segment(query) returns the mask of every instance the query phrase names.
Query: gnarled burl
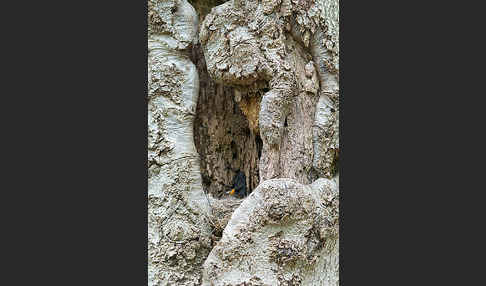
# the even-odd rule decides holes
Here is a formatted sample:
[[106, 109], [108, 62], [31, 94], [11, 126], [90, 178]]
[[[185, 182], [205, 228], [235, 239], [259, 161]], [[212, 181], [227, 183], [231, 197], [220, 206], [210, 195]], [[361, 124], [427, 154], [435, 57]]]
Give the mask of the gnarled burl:
[[[264, 145], [260, 166], [260, 181], [280, 177], [293, 178], [302, 183], [309, 183], [318, 177], [332, 178], [339, 151], [338, 132], [338, 70], [338, 18], [338, 1], [314, 1], [268, 0], [264, 1], [242, 0], [233, 0], [213, 8], [201, 25], [199, 38], [203, 47], [209, 73], [212, 78], [226, 84], [235, 86], [239, 91], [235, 94], [238, 102], [241, 96], [251, 97], [255, 90], [265, 90], [260, 102], [257, 122]], [[249, 122], [255, 121], [252, 117]]]
[[338, 285], [338, 271], [339, 265], [338, 254], [339, 244], [338, 233], [339, 225], [338, 214], [339, 204], [337, 180], [330, 180], [322, 178], [309, 185], [303, 185], [291, 179], [274, 179], [263, 182], [234, 212], [223, 233], [222, 239], [212, 250], [204, 265], [203, 285], [214, 285], [218, 286], [229, 285]]
[[[197, 69], [188, 57], [192, 44], [198, 40], [197, 13], [186, 0], [148, 0], [148, 34], [149, 40], [148, 77], [148, 167], [149, 171], [148, 210], [148, 285], [338, 285], [338, 187], [335, 169], [338, 158], [339, 71], [338, 10], [336, 0], [233, 0], [213, 8], [199, 28], [199, 38], [204, 50], [207, 70], [211, 77], [225, 85], [236, 87], [235, 98], [248, 120], [250, 128], [261, 135], [263, 143], [259, 167], [260, 185], [239, 205], [224, 206], [225, 201], [205, 196], [202, 188], [199, 158], [194, 146], [193, 126], [199, 87]], [[210, 238], [216, 224], [223, 232], [221, 240], [214, 246]]]

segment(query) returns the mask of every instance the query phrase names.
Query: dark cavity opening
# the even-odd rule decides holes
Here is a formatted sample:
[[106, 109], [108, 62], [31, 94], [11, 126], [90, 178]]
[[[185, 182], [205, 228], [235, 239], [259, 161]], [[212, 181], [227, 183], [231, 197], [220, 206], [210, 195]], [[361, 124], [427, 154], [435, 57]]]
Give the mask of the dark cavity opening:
[[258, 159], [262, 158], [261, 157], [262, 152], [263, 142], [260, 136], [258, 135], [256, 135], [255, 142], [257, 147]]
[[259, 185], [259, 160], [261, 156], [262, 142], [259, 135], [252, 131], [248, 121], [234, 98], [234, 88], [216, 83], [209, 77], [203, 53], [200, 45], [194, 45], [191, 58], [196, 66], [199, 74], [200, 88], [194, 124], [194, 141], [197, 151], [200, 156], [200, 165], [203, 185], [204, 189], [215, 197], [220, 198], [227, 196], [225, 193], [232, 184], [238, 169], [245, 173], [248, 194]]

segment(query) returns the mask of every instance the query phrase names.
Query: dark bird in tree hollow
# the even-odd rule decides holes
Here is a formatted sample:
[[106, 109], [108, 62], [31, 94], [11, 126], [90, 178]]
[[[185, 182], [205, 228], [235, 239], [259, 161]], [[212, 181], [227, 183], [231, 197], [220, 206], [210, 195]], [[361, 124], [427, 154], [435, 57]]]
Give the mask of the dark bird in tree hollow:
[[246, 177], [244, 173], [240, 171], [239, 170], [233, 180], [233, 186], [232, 184], [231, 189], [229, 192], [230, 195], [233, 195], [238, 198], [243, 198], [247, 196], [246, 183]]

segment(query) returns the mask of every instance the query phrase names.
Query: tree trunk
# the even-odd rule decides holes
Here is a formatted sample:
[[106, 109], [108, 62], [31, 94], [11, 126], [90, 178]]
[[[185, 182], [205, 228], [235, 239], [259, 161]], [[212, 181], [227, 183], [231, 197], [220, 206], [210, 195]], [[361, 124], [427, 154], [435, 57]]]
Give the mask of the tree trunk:
[[209, 204], [203, 192], [198, 153], [195, 148], [193, 138], [193, 126], [199, 89], [199, 79], [195, 65], [189, 60], [188, 51], [195, 40], [197, 29], [197, 16], [193, 7], [184, 0], [149, 1], [148, 86], [148, 166], [149, 171], [148, 194], [148, 277], [149, 285], [201, 285], [201, 266], [212, 247], [210, 238], [211, 230], [207, 219], [209, 212]]
[[[225, 0], [149, 0], [149, 63], [149, 88], [148, 101], [149, 123], [149, 285], [338, 285], [338, 249], [339, 241], [337, 168], [339, 149], [339, 57], [338, 0]], [[227, 192], [238, 169], [245, 174], [249, 197], [234, 199]]]

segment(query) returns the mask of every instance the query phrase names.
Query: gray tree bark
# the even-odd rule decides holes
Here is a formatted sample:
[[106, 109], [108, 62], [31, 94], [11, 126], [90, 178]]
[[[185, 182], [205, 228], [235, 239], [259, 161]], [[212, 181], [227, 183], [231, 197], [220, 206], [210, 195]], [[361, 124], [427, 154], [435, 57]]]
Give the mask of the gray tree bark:
[[[339, 228], [338, 215], [339, 195], [337, 167], [339, 148], [339, 13], [337, 0], [234, 0], [225, 2], [218, 0], [191, 1], [197, 11], [185, 0], [149, 0], [149, 58], [148, 101], [149, 123], [148, 144], [149, 192], [149, 285], [338, 285]], [[250, 195], [240, 201], [224, 194], [237, 169], [245, 173]]]
[[148, 166], [149, 173], [148, 192], [148, 277], [149, 285], [201, 285], [201, 267], [211, 248], [210, 236], [211, 232], [210, 226], [206, 218], [209, 212], [209, 206], [203, 192], [199, 163], [199, 156], [195, 148], [193, 138], [193, 123], [199, 90], [199, 79], [195, 65], [190, 61], [188, 51], [195, 39], [197, 31], [197, 15], [193, 7], [186, 1], [170, 0], [166, 1], [149, 1], [148, 84]]

